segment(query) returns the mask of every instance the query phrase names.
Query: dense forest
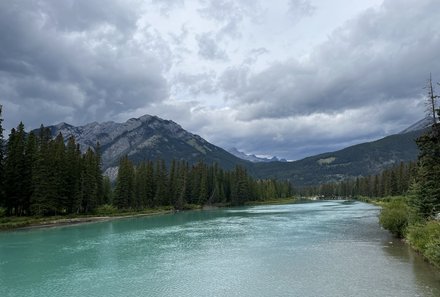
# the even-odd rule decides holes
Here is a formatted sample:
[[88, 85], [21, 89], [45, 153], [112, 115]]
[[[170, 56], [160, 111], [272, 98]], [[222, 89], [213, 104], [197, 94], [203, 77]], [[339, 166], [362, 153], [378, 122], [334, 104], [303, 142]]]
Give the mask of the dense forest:
[[411, 162], [405, 163], [401, 162], [401, 163], [385, 170], [379, 174], [347, 180], [341, 182], [324, 184], [313, 187], [305, 187], [298, 190], [298, 194], [302, 196], [317, 196], [328, 199], [338, 198], [381, 197], [405, 195], [409, 192], [410, 187], [417, 175], [417, 162]]
[[246, 201], [290, 197], [292, 193], [291, 183], [272, 180], [256, 180], [249, 176], [244, 168], [237, 166], [233, 171], [225, 171], [214, 164], [209, 166], [202, 162], [192, 165], [184, 161], [172, 161], [168, 169], [163, 160], [146, 161], [136, 166], [127, 157], [121, 158], [119, 173], [114, 187], [108, 178], [102, 175], [99, 143], [93, 148], [89, 148], [83, 153], [73, 137], [65, 140], [62, 134], [58, 134], [53, 140], [50, 129], [41, 126], [38, 133], [26, 133], [23, 123], [12, 129], [6, 145], [3, 136], [1, 112], [0, 106], [0, 207], [3, 207], [7, 216], [52, 215], [67, 214], [83, 214], [92, 213], [98, 206], [110, 204], [121, 210], [138, 210], [162, 206], [171, 206], [177, 209], [183, 209], [188, 204], [202, 205], [220, 203], [228, 205], [243, 205]]
[[172, 161], [168, 170], [163, 160], [147, 161], [136, 166], [125, 156], [120, 162], [118, 175], [112, 204], [121, 209], [127, 208], [139, 209], [164, 205], [170, 205], [177, 209], [183, 209], [187, 203], [200, 205], [221, 203], [231, 205], [241, 205], [247, 201], [251, 201], [290, 197], [293, 191], [290, 183], [271, 180], [257, 180], [249, 176], [244, 168], [237, 166], [233, 171], [225, 171], [216, 164], [209, 166], [201, 162], [191, 166], [185, 161]]

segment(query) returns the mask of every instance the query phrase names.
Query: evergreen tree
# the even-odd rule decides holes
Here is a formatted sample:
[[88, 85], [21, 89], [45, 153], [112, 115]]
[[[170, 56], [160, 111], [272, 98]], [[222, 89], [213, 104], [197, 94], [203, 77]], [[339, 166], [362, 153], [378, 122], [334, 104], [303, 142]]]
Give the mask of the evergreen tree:
[[27, 138], [25, 152], [25, 175], [23, 178], [24, 181], [25, 197], [23, 208], [26, 215], [31, 215], [31, 199], [33, 191], [33, 180], [32, 182], [34, 163], [35, 165], [37, 154], [37, 140], [35, 134], [32, 132], [30, 132]]
[[112, 203], [113, 198], [112, 187], [110, 179], [108, 176], [104, 176], [103, 179], [103, 204], [108, 204]]
[[138, 209], [146, 208], [148, 204], [148, 182], [147, 184], [148, 176], [148, 172], [147, 165], [146, 163], [142, 163], [137, 167], [135, 177], [135, 207]]
[[420, 151], [418, 162], [418, 167], [416, 179], [417, 185], [413, 187], [418, 190], [411, 203], [418, 211], [420, 215], [426, 218], [434, 215], [440, 211], [440, 124], [434, 124], [431, 131], [426, 134], [421, 136], [417, 141]]
[[82, 168], [80, 181], [81, 205], [81, 211], [86, 213], [93, 210], [98, 204], [97, 192], [96, 167], [97, 162], [95, 153], [90, 147], [82, 157]]
[[68, 190], [66, 194], [67, 194], [67, 213], [79, 213], [80, 209], [82, 198], [79, 192], [80, 191], [81, 175], [81, 153], [79, 147], [75, 142], [74, 137], [69, 137], [66, 148], [65, 159], [66, 157], [66, 186]]
[[4, 144], [3, 129], [2, 122], [3, 124], [2, 111], [2, 105], [0, 105], [0, 207], [5, 205], [4, 197], [4, 177], [5, 179], [4, 172]]
[[102, 161], [101, 160], [101, 147], [99, 142], [97, 142], [95, 149], [95, 173], [96, 187], [96, 191], [97, 205], [99, 205], [103, 204], [103, 178], [101, 166]]
[[155, 205], [170, 205], [170, 201], [168, 195], [168, 190], [167, 188], [168, 184], [167, 175], [167, 171], [165, 166], [165, 162], [162, 160], [157, 160], [155, 173], [156, 173], [155, 179], [156, 189], [155, 196], [154, 201], [155, 199]]
[[122, 209], [126, 209], [131, 207], [132, 205], [134, 194], [134, 180], [135, 176], [134, 167], [132, 163], [128, 158], [128, 156], [124, 156], [120, 161], [117, 179], [116, 182], [115, 194], [114, 196], [113, 203], [117, 208]]
[[30, 177], [26, 167], [26, 157], [25, 152], [26, 144], [24, 126], [21, 122], [16, 129], [12, 129], [9, 138], [5, 168], [5, 202], [8, 215], [24, 215], [25, 213], [24, 205], [27, 205], [28, 194], [30, 191]]
[[63, 134], [59, 133], [55, 139], [49, 143], [49, 156], [51, 167], [50, 175], [51, 177], [51, 187], [53, 187], [51, 192], [55, 193], [53, 204], [54, 204], [57, 213], [65, 213], [69, 206], [69, 192], [72, 190], [68, 188], [69, 184], [68, 177], [68, 167], [66, 155], [66, 151]]
[[149, 161], [147, 163], [146, 182], [145, 180], [146, 186], [145, 184], [146, 192], [146, 207], [153, 207], [154, 205], [154, 201], [156, 190], [155, 178], [154, 167], [153, 162]]
[[31, 210], [32, 213], [38, 215], [43, 215], [53, 213], [56, 211], [53, 201], [56, 197], [56, 193], [54, 193], [54, 189], [51, 185], [51, 168], [49, 147], [50, 135], [50, 131], [41, 125], [37, 140], [38, 148], [32, 171], [32, 181]]

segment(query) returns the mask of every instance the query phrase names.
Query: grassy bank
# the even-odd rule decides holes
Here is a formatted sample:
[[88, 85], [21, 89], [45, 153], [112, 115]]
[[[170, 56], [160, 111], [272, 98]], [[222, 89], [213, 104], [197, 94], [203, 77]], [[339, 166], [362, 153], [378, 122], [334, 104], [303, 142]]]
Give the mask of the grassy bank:
[[[85, 215], [64, 215], [40, 217], [35, 216], [27, 217], [26, 216], [20, 217], [0, 217], [0, 230], [4, 231], [9, 230], [25, 228], [33, 228], [69, 225], [107, 220], [119, 218], [139, 216], [145, 216], [172, 213], [172, 207], [164, 207], [139, 210], [119, 210], [109, 205], [104, 205], [91, 214]], [[193, 208], [193, 206], [189, 206], [189, 208]]]
[[244, 204], [247, 206], [268, 205], [278, 205], [294, 203], [298, 201], [298, 199], [294, 197], [288, 197], [286, 198], [282, 198], [272, 199], [257, 201], [249, 201]]
[[412, 248], [413, 248], [427, 259], [431, 263], [438, 268], [440, 268], [440, 222], [433, 219], [429, 220], [424, 220], [420, 218], [410, 206], [408, 206], [406, 197], [400, 196], [395, 197], [390, 197], [379, 199], [374, 199], [370, 201], [382, 207], [381, 213], [379, 219], [382, 226], [387, 229], [397, 237], [403, 239], [410, 244]]
[[[39, 217], [35, 216], [27, 217], [28, 216], [15, 217], [0, 216], [0, 231], [28, 228], [37, 228], [58, 226], [92, 222], [128, 217], [156, 215], [170, 213], [174, 211], [171, 206], [167, 207], [152, 208], [140, 210], [119, 210], [111, 205], [103, 205], [95, 210], [93, 213], [86, 215], [68, 215], [46, 216]], [[246, 206], [261, 205], [271, 205], [292, 203], [298, 201], [293, 197], [278, 199], [273, 199], [262, 201], [250, 201], [245, 204]], [[186, 204], [183, 210], [191, 210], [217, 208], [231, 207], [231, 204], [218, 204], [203, 207], [195, 204]]]

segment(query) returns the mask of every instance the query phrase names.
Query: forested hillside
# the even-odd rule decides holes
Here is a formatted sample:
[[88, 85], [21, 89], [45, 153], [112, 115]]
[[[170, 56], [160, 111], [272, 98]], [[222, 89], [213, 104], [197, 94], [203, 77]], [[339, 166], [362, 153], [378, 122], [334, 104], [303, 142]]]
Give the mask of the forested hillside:
[[[225, 170], [215, 163], [208, 165], [203, 162], [192, 164], [187, 161], [170, 160], [168, 167], [164, 159], [141, 162], [136, 165], [126, 155], [121, 158], [114, 191], [108, 177], [103, 176], [101, 168], [101, 147], [99, 142], [83, 151], [72, 135], [66, 142], [61, 132], [53, 139], [50, 128], [42, 127], [37, 131], [26, 132], [22, 122], [11, 131], [5, 148], [3, 134], [0, 135], [1, 146], [0, 165], [0, 208], [8, 216], [15, 216], [73, 214], [85, 214], [92, 213], [101, 205], [111, 205], [120, 210], [139, 210], [167, 205], [181, 210], [188, 204], [202, 205], [220, 203], [227, 205], [241, 205], [248, 201], [288, 197], [292, 195], [291, 183], [272, 180], [257, 180], [248, 175], [247, 170], [237, 165], [233, 170]], [[2, 122], [0, 108], [0, 132]]]

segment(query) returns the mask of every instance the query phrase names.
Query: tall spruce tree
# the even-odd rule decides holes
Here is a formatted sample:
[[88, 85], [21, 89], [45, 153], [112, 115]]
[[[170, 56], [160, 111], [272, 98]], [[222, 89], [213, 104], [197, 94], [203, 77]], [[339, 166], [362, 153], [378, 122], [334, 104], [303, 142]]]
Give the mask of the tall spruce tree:
[[26, 143], [24, 127], [23, 123], [20, 123], [16, 129], [12, 129], [9, 137], [5, 170], [5, 192], [7, 213], [10, 215], [24, 215], [25, 211], [24, 206], [26, 203], [27, 196], [29, 192], [29, 187], [30, 183], [28, 179], [30, 178], [26, 169], [26, 158], [25, 153]]
[[3, 128], [2, 123], [3, 125], [2, 109], [2, 105], [0, 105], [0, 207], [4, 206], [4, 179], [5, 178], [4, 173], [4, 145]]
[[49, 144], [50, 140], [50, 131], [42, 125], [41, 125], [37, 139], [37, 145], [38, 147], [32, 171], [32, 186], [33, 184], [31, 199], [31, 212], [36, 215], [46, 215], [55, 212], [55, 206], [52, 199], [56, 199], [56, 194], [51, 184], [51, 169]]
[[127, 209], [131, 207], [133, 202], [134, 192], [134, 184], [135, 174], [134, 167], [132, 163], [128, 158], [128, 156], [124, 156], [120, 161], [118, 173], [116, 183], [115, 193], [113, 203], [117, 208], [122, 209]]

